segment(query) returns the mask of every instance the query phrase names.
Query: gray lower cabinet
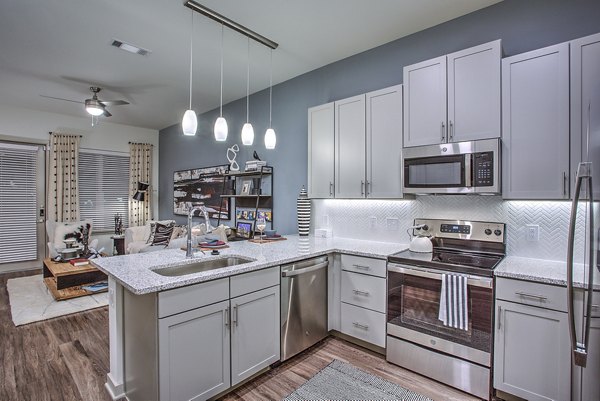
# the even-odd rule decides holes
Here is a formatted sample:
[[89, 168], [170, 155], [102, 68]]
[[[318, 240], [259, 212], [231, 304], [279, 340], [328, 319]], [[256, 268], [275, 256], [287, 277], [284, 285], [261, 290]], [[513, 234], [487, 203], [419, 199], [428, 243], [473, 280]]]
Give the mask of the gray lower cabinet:
[[159, 320], [159, 378], [160, 400], [204, 400], [216, 395], [230, 387], [230, 334], [228, 318], [229, 301], [223, 301], [215, 304], [167, 317]]
[[[274, 286], [269, 288], [231, 299], [231, 374], [232, 386], [239, 383], [280, 359], [280, 330], [279, 326], [280, 306], [280, 286]], [[217, 365], [211, 368], [216, 369]]]
[[567, 313], [528, 305], [500, 300], [496, 300], [496, 325], [494, 354], [494, 388], [531, 401], [566, 400], [570, 399], [570, 357]]

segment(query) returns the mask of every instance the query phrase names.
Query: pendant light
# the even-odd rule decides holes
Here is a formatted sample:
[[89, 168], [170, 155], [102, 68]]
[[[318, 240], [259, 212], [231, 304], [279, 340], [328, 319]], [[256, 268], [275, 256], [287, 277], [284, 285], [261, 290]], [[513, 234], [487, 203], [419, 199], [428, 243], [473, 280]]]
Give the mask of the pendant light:
[[243, 145], [250, 146], [253, 144], [254, 138], [254, 131], [252, 126], [249, 122], [249, 82], [250, 60], [250, 40], [248, 36], [247, 43], [247, 103], [247, 120], [242, 129], [241, 136]]
[[269, 104], [269, 128], [266, 130], [264, 140], [266, 149], [274, 149], [276, 145], [276, 136], [275, 132], [272, 128], [272, 48], [270, 54], [270, 81]]
[[222, 107], [223, 109], [223, 31], [224, 27], [221, 23], [221, 53], [220, 76], [220, 115], [215, 122], [214, 127], [214, 136], [216, 141], [226, 141], [228, 133], [228, 128], [226, 119], [223, 116]]
[[183, 134], [188, 136], [192, 136], [196, 135], [197, 127], [197, 117], [195, 112], [192, 108], [192, 83], [193, 61], [193, 45], [194, 23], [194, 12], [192, 12], [191, 36], [190, 39], [190, 73], [189, 96], [189, 109], [185, 112], [182, 120], [182, 124]]

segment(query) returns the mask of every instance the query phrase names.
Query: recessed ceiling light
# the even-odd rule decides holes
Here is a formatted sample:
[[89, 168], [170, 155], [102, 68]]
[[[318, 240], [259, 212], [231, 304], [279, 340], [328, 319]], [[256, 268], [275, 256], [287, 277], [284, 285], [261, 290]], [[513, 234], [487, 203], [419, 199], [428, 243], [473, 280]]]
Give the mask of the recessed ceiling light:
[[149, 54], [151, 51], [147, 49], [142, 48], [116, 39], [113, 39], [113, 41], [111, 45], [125, 51], [136, 54], [144, 56]]

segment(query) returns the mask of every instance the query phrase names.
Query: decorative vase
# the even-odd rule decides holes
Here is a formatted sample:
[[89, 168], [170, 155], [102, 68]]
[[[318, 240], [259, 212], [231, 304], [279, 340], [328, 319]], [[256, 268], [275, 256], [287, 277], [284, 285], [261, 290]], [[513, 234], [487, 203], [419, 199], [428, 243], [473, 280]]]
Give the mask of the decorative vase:
[[311, 202], [309, 198], [306, 190], [303, 186], [297, 199], [297, 208], [298, 230], [300, 236], [308, 236], [310, 231], [311, 209]]

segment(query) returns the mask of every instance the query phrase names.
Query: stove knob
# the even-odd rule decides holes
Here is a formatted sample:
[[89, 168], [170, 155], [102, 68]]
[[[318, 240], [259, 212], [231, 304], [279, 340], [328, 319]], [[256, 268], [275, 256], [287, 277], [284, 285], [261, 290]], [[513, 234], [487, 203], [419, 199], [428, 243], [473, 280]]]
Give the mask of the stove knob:
[[428, 231], [429, 229], [428, 225], [423, 225], [422, 229], [425, 231]]
[[484, 231], [486, 235], [490, 235], [492, 234], [492, 230], [488, 228], [486, 229], [484, 230], [486, 231]]
[[502, 231], [500, 229], [496, 229], [495, 231], [494, 229], [494, 233], [496, 236], [500, 236], [502, 233]]

